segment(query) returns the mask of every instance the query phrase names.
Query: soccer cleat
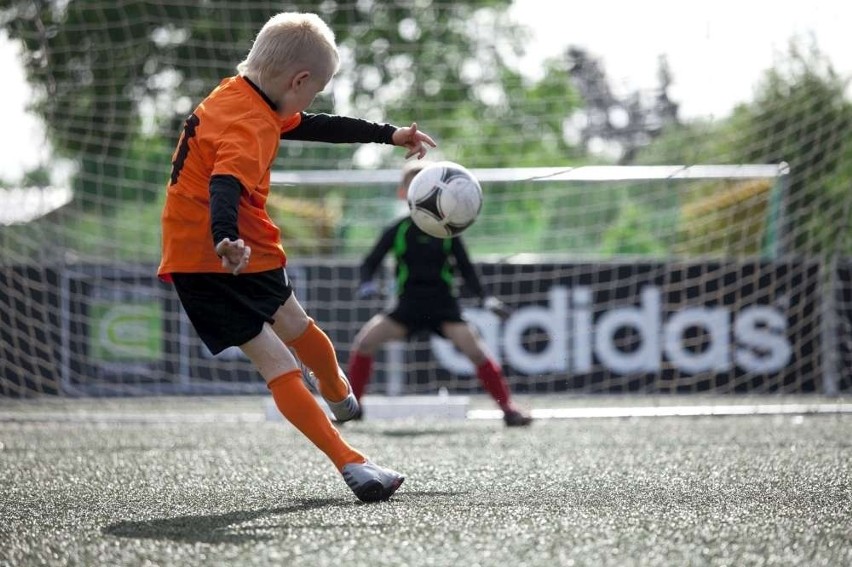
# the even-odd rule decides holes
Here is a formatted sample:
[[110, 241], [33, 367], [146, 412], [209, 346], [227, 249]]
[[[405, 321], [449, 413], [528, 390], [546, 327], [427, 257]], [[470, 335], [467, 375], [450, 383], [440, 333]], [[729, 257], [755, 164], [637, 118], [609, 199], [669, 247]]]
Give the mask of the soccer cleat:
[[341, 372], [340, 376], [346, 382], [349, 393], [343, 400], [336, 402], [325, 400], [334, 416], [336, 421], [342, 423], [354, 419], [359, 419], [361, 414], [359, 403], [354, 394], [348, 380], [345, 375]]
[[531, 416], [525, 414], [517, 410], [509, 410], [504, 413], [503, 419], [507, 427], [521, 427], [530, 425], [533, 420]]
[[351, 463], [344, 466], [342, 472], [344, 479], [357, 498], [365, 502], [374, 502], [388, 500], [404, 481], [404, 477], [399, 473], [390, 469], [382, 468], [368, 460], [363, 463]]
[[342, 422], [336, 421], [339, 427], [345, 423], [361, 421], [364, 419], [364, 410], [363, 406], [359, 401], [359, 408], [351, 418], [346, 422]]

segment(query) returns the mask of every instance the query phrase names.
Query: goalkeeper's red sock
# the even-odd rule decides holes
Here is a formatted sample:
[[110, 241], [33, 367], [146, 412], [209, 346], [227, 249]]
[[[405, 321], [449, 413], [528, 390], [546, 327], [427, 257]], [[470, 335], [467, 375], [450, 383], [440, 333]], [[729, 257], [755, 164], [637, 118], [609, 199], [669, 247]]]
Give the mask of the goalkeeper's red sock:
[[340, 376], [340, 372], [334, 347], [327, 335], [317, 326], [313, 320], [309, 319], [308, 328], [298, 337], [286, 344], [296, 352], [298, 357], [316, 376], [321, 395], [326, 399], [332, 402], [338, 402], [344, 399], [349, 393], [346, 383]]
[[367, 458], [347, 444], [321, 408], [302, 380], [300, 370], [294, 370], [272, 380], [267, 385], [280, 412], [291, 423], [324, 453], [329, 457], [340, 472], [347, 463], [363, 463]]
[[514, 409], [511, 399], [510, 390], [501, 369], [491, 358], [488, 358], [476, 368], [476, 373], [478, 378], [486, 390], [497, 403], [503, 411], [509, 411]]
[[350, 356], [348, 367], [348, 377], [355, 397], [360, 400], [370, 379], [372, 370], [373, 357], [369, 355], [353, 352]]

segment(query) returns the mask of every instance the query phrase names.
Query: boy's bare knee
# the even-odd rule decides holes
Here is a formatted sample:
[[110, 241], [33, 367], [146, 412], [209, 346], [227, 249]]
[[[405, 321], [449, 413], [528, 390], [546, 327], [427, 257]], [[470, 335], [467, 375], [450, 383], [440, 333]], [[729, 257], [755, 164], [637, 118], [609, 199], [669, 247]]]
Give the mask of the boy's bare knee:
[[375, 352], [378, 346], [374, 341], [370, 341], [368, 336], [356, 335], [352, 345], [352, 350], [363, 355], [372, 356]]
[[287, 343], [294, 340], [303, 334], [307, 329], [311, 320], [295, 299], [291, 297], [288, 302], [279, 307], [273, 316], [272, 328], [281, 340]]

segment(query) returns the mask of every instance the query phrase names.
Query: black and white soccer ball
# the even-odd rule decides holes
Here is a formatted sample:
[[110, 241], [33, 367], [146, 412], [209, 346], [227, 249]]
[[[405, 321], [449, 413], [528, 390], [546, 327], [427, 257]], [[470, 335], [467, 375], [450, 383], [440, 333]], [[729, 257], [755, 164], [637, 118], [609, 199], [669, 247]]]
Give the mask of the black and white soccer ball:
[[482, 190], [478, 181], [468, 169], [456, 163], [448, 161], [441, 161], [429, 165], [416, 174], [409, 184], [407, 198], [412, 220], [424, 232], [436, 238], [456, 237], [474, 223], [481, 211], [483, 199]]

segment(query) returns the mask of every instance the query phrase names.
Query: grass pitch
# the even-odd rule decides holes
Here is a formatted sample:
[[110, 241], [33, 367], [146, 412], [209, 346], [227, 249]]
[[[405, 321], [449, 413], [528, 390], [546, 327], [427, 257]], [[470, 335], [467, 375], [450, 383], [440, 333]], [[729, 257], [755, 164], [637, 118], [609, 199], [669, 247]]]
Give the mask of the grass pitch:
[[0, 405], [0, 565], [228, 565], [349, 566], [770, 565], [852, 565], [852, 415], [541, 420], [528, 429], [506, 429], [497, 421], [406, 421], [349, 423], [341, 429], [349, 443], [408, 476], [398, 493], [388, 503], [360, 504], [328, 461], [289, 425], [263, 421], [261, 397], [211, 400], [100, 400]]

